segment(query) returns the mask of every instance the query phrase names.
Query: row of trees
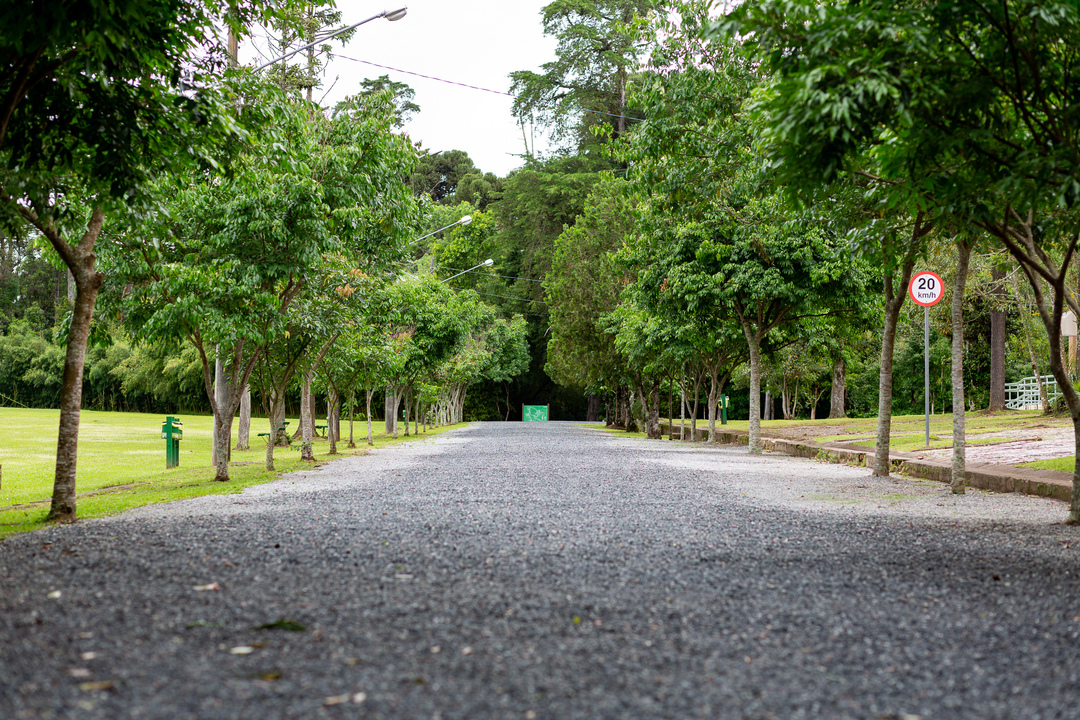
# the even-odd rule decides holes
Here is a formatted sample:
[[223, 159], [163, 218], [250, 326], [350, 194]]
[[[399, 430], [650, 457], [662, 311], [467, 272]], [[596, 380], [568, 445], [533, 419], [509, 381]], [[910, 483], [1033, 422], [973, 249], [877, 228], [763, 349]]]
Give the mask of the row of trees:
[[[546, 282], [554, 332], [548, 360], [553, 375], [596, 390], [625, 387], [643, 409], [645, 430], [656, 435], [661, 381], [676, 374], [680, 386], [708, 385], [710, 426], [719, 394], [733, 375], [746, 372], [749, 389], [750, 449], [759, 453], [762, 379], [766, 363], [795, 368], [808, 353], [831, 358], [842, 386], [842, 358], [869, 326], [881, 328], [875, 474], [888, 475], [895, 342], [910, 278], [918, 263], [947, 260], [952, 279], [950, 324], [955, 493], [964, 487], [964, 298], [973, 251], [994, 258], [992, 276], [1000, 287], [1010, 264], [1027, 280], [1025, 293], [1044, 325], [1049, 368], [1061, 386], [1080, 441], [1080, 402], [1062, 357], [1061, 318], [1065, 308], [1077, 309], [1072, 261], [1080, 229], [1077, 212], [1076, 69], [1080, 17], [1074, 4], [1020, 0], [993, 4], [970, 0], [823, 5], [807, 0], [757, 0], [717, 18], [708, 2], [688, 0], [641, 7], [630, 27], [653, 46], [650, 60], [633, 74], [626, 103], [641, 120], [622, 132], [612, 122], [595, 133], [611, 138], [610, 155], [619, 165], [592, 193], [584, 216], [555, 243], [555, 262]], [[1004, 316], [995, 319], [1002, 333], [991, 348], [998, 388], [1004, 382]], [[1080, 522], [1080, 473], [1075, 479], [1069, 522]], [[834, 411], [843, 407], [834, 387]]]
[[[175, 355], [180, 342], [188, 378], [194, 364], [214, 416], [215, 480], [227, 480], [232, 419], [255, 388], [274, 434], [284, 414], [285, 394], [299, 384], [303, 458], [312, 460], [312, 390], [324, 388], [333, 418], [341, 399], [366, 394], [370, 434], [370, 406], [375, 387], [388, 397], [388, 430], [395, 432], [400, 400], [417, 416], [430, 410], [441, 422], [460, 422], [466, 387], [482, 378], [504, 383], [526, 364], [525, 327], [521, 318], [500, 317], [472, 291], [456, 292], [431, 274], [417, 278], [399, 268], [431, 202], [415, 198], [408, 182], [421, 155], [398, 131], [403, 110], [400, 94], [378, 82], [330, 111], [301, 99], [311, 74], [272, 70], [263, 78], [235, 65], [235, 50], [209, 43], [220, 23], [235, 37], [256, 18], [303, 38], [318, 32], [319, 19], [300, 6], [230, 5], [227, 9], [197, 0], [99, 5], [93, 0], [40, 14], [30, 23], [6, 19], [0, 40], [7, 51], [0, 147], [6, 161], [0, 184], [2, 219], [11, 237], [46, 243], [71, 275], [70, 319], [61, 325], [66, 350], [59, 396], [61, 415], [51, 519], [74, 520], [77, 441], [87, 347], [91, 337], [109, 346], [109, 332], [127, 337], [136, 349]], [[267, 465], [272, 468], [274, 442], [267, 445]]]

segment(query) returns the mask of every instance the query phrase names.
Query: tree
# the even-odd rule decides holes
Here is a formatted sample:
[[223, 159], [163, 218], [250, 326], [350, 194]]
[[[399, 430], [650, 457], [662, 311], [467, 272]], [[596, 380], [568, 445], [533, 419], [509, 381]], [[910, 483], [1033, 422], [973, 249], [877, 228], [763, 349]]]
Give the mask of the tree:
[[521, 123], [536, 121], [551, 128], [555, 139], [569, 142], [578, 153], [592, 142], [591, 128], [609, 124], [614, 127], [616, 137], [626, 131], [628, 82], [638, 56], [646, 47], [639, 26], [655, 12], [656, 0], [556, 0], [543, 8], [543, 23], [545, 35], [557, 37], [556, 60], [543, 65], [543, 75], [521, 70], [511, 73], [511, 93], [516, 96], [512, 111]]
[[457, 188], [459, 181], [464, 177], [479, 172], [466, 152], [459, 150], [450, 150], [425, 155], [418, 162], [410, 177], [410, 184], [414, 193], [419, 196], [428, 195], [433, 202], [440, 203], [451, 199]]
[[0, 43], [5, 65], [0, 75], [0, 154], [5, 158], [0, 176], [0, 209], [9, 225], [17, 217], [41, 233], [72, 274], [76, 290], [66, 350], [51, 520], [70, 522], [76, 518], [75, 488], [79, 417], [87, 339], [95, 303], [105, 277], [96, 267], [95, 249], [107, 219], [153, 213], [156, 202], [145, 190], [156, 176], [200, 162], [215, 165], [207, 146], [236, 135], [230, 106], [206, 80], [218, 70], [224, 53], [216, 40], [215, 24], [223, 22], [239, 33], [251, 7], [234, 5], [221, 17], [218, 4], [196, 0], [121, 0], [117, 2], [83, 1], [37, 4], [32, 12], [13, 2], [0, 9]]
[[415, 92], [408, 84], [402, 82], [390, 80], [389, 75], [383, 75], [376, 79], [365, 78], [360, 84], [359, 100], [381, 95], [388, 92], [393, 100], [395, 121], [394, 126], [398, 129], [403, 128], [405, 123], [409, 121], [412, 115], [420, 112], [420, 107], [414, 102]]

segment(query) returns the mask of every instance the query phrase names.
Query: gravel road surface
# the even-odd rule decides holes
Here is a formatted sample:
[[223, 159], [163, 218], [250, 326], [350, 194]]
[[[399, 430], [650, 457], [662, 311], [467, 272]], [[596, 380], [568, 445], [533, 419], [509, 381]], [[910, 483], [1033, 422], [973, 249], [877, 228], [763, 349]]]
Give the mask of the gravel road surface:
[[1067, 508], [1054, 500], [973, 492], [955, 498], [941, 485], [903, 478], [873, 479], [862, 469], [771, 455], [751, 457], [745, 449], [630, 440], [579, 424], [482, 424], [294, 475], [237, 495], [180, 502], [12, 538], [0, 546], [0, 718], [525, 718], [893, 718], [1080, 718], [1080, 529], [1062, 526]]

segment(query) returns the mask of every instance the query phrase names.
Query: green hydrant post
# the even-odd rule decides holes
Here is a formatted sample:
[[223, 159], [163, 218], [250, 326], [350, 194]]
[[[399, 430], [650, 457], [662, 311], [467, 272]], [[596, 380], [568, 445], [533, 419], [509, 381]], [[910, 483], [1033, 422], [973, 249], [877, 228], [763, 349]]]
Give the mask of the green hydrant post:
[[170, 469], [179, 466], [179, 445], [183, 432], [183, 424], [177, 418], [168, 415], [162, 426], [162, 437], [166, 442], [166, 468]]
[[721, 424], [725, 426], [728, 422], [728, 414], [729, 396], [725, 395], [722, 395], [720, 400], [721, 412]]

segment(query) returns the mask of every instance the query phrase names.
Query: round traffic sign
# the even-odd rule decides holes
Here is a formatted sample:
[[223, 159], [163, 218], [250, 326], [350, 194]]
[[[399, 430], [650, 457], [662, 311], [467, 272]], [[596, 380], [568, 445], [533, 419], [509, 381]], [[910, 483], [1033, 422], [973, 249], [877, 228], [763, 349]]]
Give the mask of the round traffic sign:
[[939, 302], [943, 294], [943, 282], [937, 274], [931, 271], [921, 271], [913, 276], [909, 285], [909, 295], [913, 301], [920, 306], [929, 307]]

